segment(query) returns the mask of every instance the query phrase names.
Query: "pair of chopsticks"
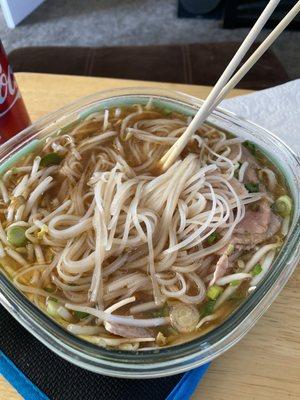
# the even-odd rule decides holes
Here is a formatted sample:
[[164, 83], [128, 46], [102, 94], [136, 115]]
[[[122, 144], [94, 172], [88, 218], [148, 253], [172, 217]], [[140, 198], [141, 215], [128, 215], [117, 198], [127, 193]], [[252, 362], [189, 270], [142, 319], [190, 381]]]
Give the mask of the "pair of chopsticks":
[[211, 113], [224, 98], [237, 84], [273, 43], [300, 11], [300, 0], [294, 6], [247, 60], [238, 71], [234, 74], [238, 66], [253, 43], [270, 17], [280, 0], [270, 0], [266, 7], [228, 65], [199, 110], [183, 134], [172, 146], [160, 160], [160, 166], [163, 171], [167, 170], [174, 162], [188, 143], [195, 132], [203, 123]]

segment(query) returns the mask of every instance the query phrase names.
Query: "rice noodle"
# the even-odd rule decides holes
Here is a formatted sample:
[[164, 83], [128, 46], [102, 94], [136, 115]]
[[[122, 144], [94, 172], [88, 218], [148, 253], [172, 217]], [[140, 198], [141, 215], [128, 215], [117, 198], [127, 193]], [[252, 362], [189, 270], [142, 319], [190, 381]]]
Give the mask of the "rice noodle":
[[281, 246], [281, 243], [272, 243], [274, 244], [269, 244], [264, 246], [258, 250], [246, 264], [245, 268], [245, 272], [249, 272], [254, 266], [256, 264], [260, 261], [265, 254], [271, 250], [275, 249]]
[[265, 255], [264, 260], [261, 265], [262, 267], [262, 272], [253, 278], [250, 283], [250, 287], [252, 286], [256, 286], [264, 277], [268, 271], [276, 255], [276, 250], [271, 250]]
[[18, 252], [12, 249], [7, 247], [5, 250], [6, 254], [7, 254], [18, 263], [23, 266], [27, 265], [27, 263], [26, 259], [21, 256]]
[[25, 175], [20, 182], [15, 188], [12, 193], [14, 197], [16, 197], [21, 196], [26, 188], [28, 181], [28, 175]]
[[283, 236], [286, 236], [288, 234], [290, 223], [290, 216], [288, 216], [284, 218], [282, 223], [281, 232]]
[[1, 178], [0, 180], [0, 190], [4, 203], [8, 204], [7, 203], [9, 202], [9, 198], [7, 190], [5, 185], [3, 181], [2, 180]]
[[76, 311], [84, 312], [95, 316], [101, 320], [110, 322], [114, 322], [123, 325], [133, 326], [140, 327], [155, 327], [164, 325], [168, 324], [169, 320], [170, 319], [162, 317], [160, 318], [138, 319], [134, 319], [130, 317], [121, 316], [117, 315], [113, 315], [109, 313], [94, 309], [95, 308], [77, 306], [73, 304], [66, 303], [65, 308]]
[[76, 324], [70, 324], [67, 326], [67, 330], [72, 333], [76, 335], [96, 335], [100, 333], [101, 329], [99, 326], [84, 326]]
[[67, 321], [71, 321], [73, 318], [72, 314], [64, 307], [63, 306], [59, 306], [57, 310], [57, 314], [63, 318], [63, 319]]
[[0, 222], [0, 239], [5, 245], [9, 245], [6, 234], [3, 228], [1, 221]]
[[197, 323], [196, 329], [198, 329], [203, 325], [206, 323], [210, 322], [218, 318], [218, 316], [214, 314], [207, 316], [201, 319], [198, 324]]
[[139, 313], [151, 310], [153, 310], [157, 309], [161, 307], [161, 304], [157, 304], [154, 302], [146, 302], [148, 303], [139, 304], [130, 308], [130, 313], [133, 314]]
[[45, 190], [49, 189], [50, 184], [53, 180], [53, 178], [51, 177], [47, 177], [35, 188], [29, 197], [29, 198], [26, 205], [25, 212], [24, 210], [25, 215], [28, 215], [34, 204], [38, 198]]
[[241, 166], [239, 170], [239, 173], [238, 178], [239, 182], [243, 182], [244, 178], [244, 175], [249, 165], [249, 162], [245, 161]]
[[215, 310], [217, 310], [226, 300], [230, 298], [239, 287], [240, 285], [240, 283], [236, 284], [238, 285], [232, 286], [227, 286], [223, 293], [219, 296], [216, 302], [215, 306]]
[[268, 185], [270, 190], [273, 191], [275, 188], [277, 184], [277, 178], [274, 172], [268, 168], [264, 168], [259, 171], [259, 176], [261, 177], [265, 174], [268, 180]]
[[110, 313], [114, 312], [114, 311], [123, 306], [135, 301], [135, 297], [133, 295], [133, 297], [122, 300], [119, 302], [109, 307], [105, 310], [105, 312]]
[[4, 257], [5, 255], [5, 251], [1, 242], [0, 243], [0, 258]]
[[234, 273], [236, 274], [231, 274], [221, 278], [216, 281], [216, 284], [222, 286], [232, 282], [247, 279], [252, 278], [252, 276], [251, 274], [243, 273]]

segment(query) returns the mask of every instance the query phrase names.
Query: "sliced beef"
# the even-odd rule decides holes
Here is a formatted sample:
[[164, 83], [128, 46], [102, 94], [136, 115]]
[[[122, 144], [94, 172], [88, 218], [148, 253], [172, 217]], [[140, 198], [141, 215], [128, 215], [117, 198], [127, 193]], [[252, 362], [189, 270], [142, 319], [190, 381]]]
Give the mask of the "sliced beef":
[[260, 167], [260, 166], [256, 160], [256, 159], [245, 146], [242, 145], [242, 149], [241, 162], [245, 162], [246, 161], [252, 166], [259, 169]]
[[[229, 246], [227, 245], [221, 249], [222, 253], [223, 253], [219, 259], [215, 267], [213, 277], [209, 284], [209, 286], [213, 285], [217, 280], [221, 278], [229, 272], [229, 270], [233, 268], [234, 264], [234, 263], [241, 253], [241, 251], [237, 249], [234, 250], [232, 254], [228, 255], [227, 250]], [[220, 254], [220, 249], [219, 252]]]
[[216, 266], [213, 277], [209, 284], [209, 286], [212, 286], [215, 282], [226, 274], [229, 268], [229, 261], [227, 253], [225, 252], [219, 259], [216, 265]]
[[267, 229], [264, 233], [253, 233], [249, 232], [242, 234], [237, 235], [233, 238], [233, 242], [237, 250], [250, 250], [256, 245], [264, 241], [269, 239], [277, 233], [281, 226], [281, 218], [271, 212], [270, 222]]
[[271, 211], [269, 203], [266, 199], [262, 199], [259, 204], [259, 208], [258, 211], [253, 211], [249, 209], [246, 210], [245, 215], [243, 219], [236, 227], [234, 232], [238, 234], [262, 234], [266, 232], [268, 228], [270, 221], [271, 215]]
[[271, 212], [271, 216], [269, 226], [267, 231], [265, 234], [265, 239], [268, 239], [275, 235], [279, 230], [281, 226], [282, 220], [280, 217]]
[[129, 338], [148, 338], [153, 337], [153, 333], [149, 329], [138, 327], [123, 325], [115, 323], [105, 322], [105, 329], [111, 333], [122, 337]]
[[274, 214], [271, 210], [269, 202], [265, 199], [262, 199], [259, 203], [259, 207], [258, 211], [253, 211], [249, 209], [246, 210], [245, 216], [241, 222], [239, 223], [234, 231], [232, 242], [238, 250], [249, 250], [258, 244], [272, 237], [279, 229], [281, 225], [281, 218]]
[[235, 248], [232, 254], [230, 254], [229, 258], [228, 256], [229, 262], [229, 266], [230, 268], [233, 267], [234, 263], [239, 257], [241, 255], [242, 251]]

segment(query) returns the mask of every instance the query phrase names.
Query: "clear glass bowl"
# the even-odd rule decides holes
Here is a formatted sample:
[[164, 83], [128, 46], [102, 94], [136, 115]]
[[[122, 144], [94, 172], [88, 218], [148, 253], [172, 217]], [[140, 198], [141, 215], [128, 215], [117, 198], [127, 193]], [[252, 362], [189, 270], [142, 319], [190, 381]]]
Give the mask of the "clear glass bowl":
[[[287, 239], [269, 273], [254, 292], [219, 326], [210, 332], [189, 342], [172, 347], [146, 351], [131, 352], [105, 349], [84, 341], [69, 333], [38, 309], [21, 293], [13, 285], [1, 272], [0, 276], [0, 302], [22, 325], [49, 348], [62, 357], [75, 364], [92, 371], [111, 376], [133, 378], [145, 378], [165, 376], [183, 372], [206, 363], [220, 355], [240, 340], [257, 321], [268, 308], [282, 289], [295, 268], [300, 257], [300, 205], [300, 159], [279, 139], [268, 131], [225, 110], [219, 108], [209, 119], [210, 123], [256, 143], [262, 150], [277, 166], [283, 174], [292, 194], [295, 206], [291, 225]], [[107, 107], [140, 102], [145, 104], [151, 96], [160, 105], [193, 115], [202, 104], [202, 100], [180, 93], [167, 90], [144, 88], [129, 88], [102, 92], [79, 100], [41, 119], [0, 147], [0, 174], [9, 165], [13, 164], [20, 155], [32, 150], [38, 140], [43, 139], [54, 132], [93, 110]]]

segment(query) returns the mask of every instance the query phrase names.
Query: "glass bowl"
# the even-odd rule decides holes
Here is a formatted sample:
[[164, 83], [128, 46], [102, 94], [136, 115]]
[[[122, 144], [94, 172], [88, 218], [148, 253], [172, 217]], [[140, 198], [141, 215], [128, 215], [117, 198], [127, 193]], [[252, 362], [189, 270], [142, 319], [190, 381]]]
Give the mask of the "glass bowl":
[[[23, 326], [48, 347], [65, 359], [83, 368], [105, 375], [128, 378], [145, 378], [166, 376], [183, 372], [206, 363], [220, 355], [240, 340], [265, 312], [282, 289], [295, 268], [300, 257], [299, 245], [300, 241], [300, 164], [299, 159], [288, 146], [267, 130], [222, 109], [218, 108], [210, 117], [208, 122], [220, 128], [252, 141], [273, 161], [284, 176], [294, 200], [294, 212], [289, 232], [285, 242], [270, 271], [252, 294], [220, 325], [208, 333], [189, 342], [171, 347], [135, 352], [105, 349], [85, 341], [71, 334], [34, 306], [22, 293], [17, 290], [3, 273], [0, 274], [0, 302]], [[23, 154], [33, 150], [38, 142], [81, 117], [105, 107], [136, 103], [147, 103], [150, 97], [159, 105], [193, 115], [202, 104], [202, 100], [182, 93], [159, 89], [145, 88], [128, 88], [101, 92], [81, 99], [39, 120], [0, 147], [0, 175]]]

